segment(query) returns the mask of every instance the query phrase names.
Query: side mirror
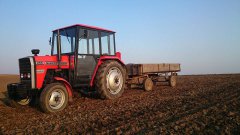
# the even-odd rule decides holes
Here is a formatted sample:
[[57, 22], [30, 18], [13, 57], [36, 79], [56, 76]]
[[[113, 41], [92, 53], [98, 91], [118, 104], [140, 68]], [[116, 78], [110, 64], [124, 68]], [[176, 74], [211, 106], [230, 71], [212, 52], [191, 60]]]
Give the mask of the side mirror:
[[88, 38], [89, 35], [87, 34], [89, 34], [88, 31], [89, 30], [84, 30], [84, 35], [83, 36], [84, 38]]
[[38, 49], [32, 49], [31, 51], [33, 55], [34, 53], [34, 56], [37, 56], [40, 52], [40, 50]]
[[51, 36], [49, 40], [49, 43], [50, 47], [52, 42], [51, 41]]

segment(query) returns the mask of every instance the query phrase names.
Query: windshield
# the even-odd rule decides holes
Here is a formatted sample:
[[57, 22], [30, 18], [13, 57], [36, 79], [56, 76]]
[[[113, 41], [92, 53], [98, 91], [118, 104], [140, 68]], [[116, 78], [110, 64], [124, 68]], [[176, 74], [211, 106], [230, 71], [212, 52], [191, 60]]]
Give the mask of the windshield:
[[[76, 36], [76, 28], [68, 28], [70, 29], [66, 29], [60, 30], [59, 34], [60, 34], [61, 51], [61, 54], [67, 53], [71, 53], [74, 52], [75, 46], [76, 46], [75, 42]], [[53, 34], [52, 53], [52, 55], [56, 55], [57, 53], [57, 31], [54, 31]]]

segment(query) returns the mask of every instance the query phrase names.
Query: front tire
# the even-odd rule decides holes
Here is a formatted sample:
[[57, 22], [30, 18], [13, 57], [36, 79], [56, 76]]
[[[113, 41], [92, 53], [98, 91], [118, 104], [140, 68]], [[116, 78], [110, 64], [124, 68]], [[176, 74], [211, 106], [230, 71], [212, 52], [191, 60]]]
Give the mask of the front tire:
[[40, 106], [43, 111], [47, 113], [52, 113], [56, 112], [61, 111], [67, 106], [68, 102], [68, 94], [66, 88], [60, 83], [51, 83], [53, 84], [49, 84], [45, 87], [40, 96]]
[[97, 91], [102, 99], [115, 99], [120, 97], [124, 91], [125, 86], [125, 82], [126, 78], [125, 77], [126, 73], [121, 64], [116, 61], [105, 61], [99, 68], [96, 75], [95, 82], [95, 86]]

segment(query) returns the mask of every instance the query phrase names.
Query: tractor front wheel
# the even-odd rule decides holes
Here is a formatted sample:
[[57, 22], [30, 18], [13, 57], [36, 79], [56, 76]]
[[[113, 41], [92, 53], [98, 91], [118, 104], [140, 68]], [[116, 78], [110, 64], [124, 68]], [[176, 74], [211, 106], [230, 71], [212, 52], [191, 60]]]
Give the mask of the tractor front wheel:
[[96, 75], [95, 80], [95, 85], [96, 89], [100, 95], [101, 98], [104, 99], [114, 99], [120, 97], [124, 91], [126, 77], [125, 79], [125, 71], [122, 65], [116, 61], [105, 61], [99, 68]]
[[64, 109], [67, 106], [68, 102], [68, 94], [66, 88], [60, 83], [51, 83], [53, 84], [49, 84], [45, 87], [40, 96], [40, 106], [43, 111], [47, 113], [51, 113], [60, 111]]

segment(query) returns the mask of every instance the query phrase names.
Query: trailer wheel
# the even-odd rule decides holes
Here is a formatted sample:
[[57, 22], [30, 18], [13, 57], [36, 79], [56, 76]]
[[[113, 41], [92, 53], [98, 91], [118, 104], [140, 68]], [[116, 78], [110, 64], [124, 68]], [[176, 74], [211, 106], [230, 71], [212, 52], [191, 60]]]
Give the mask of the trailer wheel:
[[47, 113], [51, 113], [60, 111], [64, 109], [67, 106], [68, 102], [68, 94], [66, 88], [60, 83], [51, 83], [53, 84], [49, 84], [45, 87], [40, 96], [40, 106], [43, 111]]
[[169, 82], [171, 87], [175, 87], [177, 82], [177, 76], [173, 75], [174, 76], [170, 76], [170, 78]]
[[125, 79], [126, 81], [125, 74], [126, 74], [121, 64], [116, 61], [105, 61], [99, 68], [96, 75], [95, 80], [95, 87], [99, 94], [102, 99], [112, 99], [119, 98], [122, 94], [124, 92], [125, 84]]
[[143, 83], [144, 89], [145, 91], [149, 91], [153, 90], [153, 85], [154, 85], [152, 80], [150, 79], [152, 78], [146, 78]]

